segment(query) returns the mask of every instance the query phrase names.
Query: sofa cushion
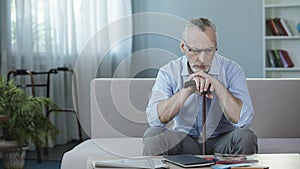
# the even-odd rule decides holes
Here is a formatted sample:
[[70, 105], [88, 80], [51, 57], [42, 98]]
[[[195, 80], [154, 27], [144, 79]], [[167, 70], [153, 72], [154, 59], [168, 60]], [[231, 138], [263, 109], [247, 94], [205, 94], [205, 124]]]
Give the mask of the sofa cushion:
[[299, 122], [300, 118], [300, 108], [299, 104], [300, 96], [300, 79], [266, 79], [261, 78], [257, 79], [247, 79], [250, 96], [251, 97], [254, 109], [254, 117], [250, 126], [254, 130], [256, 135], [260, 138], [300, 138]]
[[88, 158], [99, 159], [112, 159], [117, 158], [136, 157], [142, 155], [142, 138], [99, 138], [97, 139], [90, 139], [83, 142], [71, 150], [65, 153], [63, 157], [61, 167], [63, 169], [74, 168], [82, 169], [86, 168], [86, 163]]
[[141, 79], [113, 78], [115, 79], [107, 78], [101, 78], [95, 79], [91, 82], [91, 138], [101, 138], [124, 137], [142, 137], [144, 132], [149, 126], [147, 122], [145, 111], [148, 101], [152, 87], [156, 79]]

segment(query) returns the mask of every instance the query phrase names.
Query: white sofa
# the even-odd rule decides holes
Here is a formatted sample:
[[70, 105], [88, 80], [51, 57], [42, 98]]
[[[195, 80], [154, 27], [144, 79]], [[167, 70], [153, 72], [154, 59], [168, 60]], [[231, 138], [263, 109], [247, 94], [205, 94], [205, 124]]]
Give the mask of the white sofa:
[[[145, 114], [145, 110], [155, 79], [110, 79], [105, 78], [103, 79], [94, 79], [91, 83], [91, 126], [92, 132], [91, 139], [85, 141], [63, 155], [61, 169], [74, 169], [91, 168], [90, 161], [93, 159], [109, 159], [117, 157], [130, 157], [142, 155], [142, 135], [148, 126]], [[269, 153], [300, 152], [300, 132], [299, 128], [300, 112], [299, 100], [300, 96], [300, 79], [247, 79], [250, 94], [254, 106], [255, 114], [251, 127], [258, 136], [259, 153]]]

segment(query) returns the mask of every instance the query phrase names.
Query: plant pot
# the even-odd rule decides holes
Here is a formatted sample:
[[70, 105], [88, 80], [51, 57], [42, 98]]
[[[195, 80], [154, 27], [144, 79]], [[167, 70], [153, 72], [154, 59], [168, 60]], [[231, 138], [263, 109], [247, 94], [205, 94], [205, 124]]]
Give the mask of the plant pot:
[[25, 147], [21, 149], [17, 148], [18, 149], [13, 149], [2, 152], [3, 156], [3, 161], [4, 169], [24, 169], [25, 161], [25, 157], [27, 148]]

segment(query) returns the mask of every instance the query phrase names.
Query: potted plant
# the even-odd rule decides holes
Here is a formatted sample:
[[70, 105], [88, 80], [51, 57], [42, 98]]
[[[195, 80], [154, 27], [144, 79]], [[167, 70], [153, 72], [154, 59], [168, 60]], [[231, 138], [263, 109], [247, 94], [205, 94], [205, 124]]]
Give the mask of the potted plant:
[[[45, 109], [58, 109], [57, 105], [56, 105], [52, 99], [45, 97], [35, 97], [27, 95], [23, 89], [18, 87], [13, 80], [7, 81], [4, 77], [0, 76], [0, 116], [7, 116], [6, 120], [0, 120], [0, 130], [1, 132], [0, 139], [6, 141], [15, 141], [17, 146], [17, 157], [20, 158], [21, 152], [24, 148], [23, 147], [33, 142], [37, 152], [37, 158], [38, 162], [41, 162], [41, 153], [40, 151], [41, 147], [45, 146], [47, 142], [47, 139], [54, 139], [58, 132], [56, 128], [51, 122], [45, 115]], [[3, 153], [4, 160], [5, 164], [5, 155]]]

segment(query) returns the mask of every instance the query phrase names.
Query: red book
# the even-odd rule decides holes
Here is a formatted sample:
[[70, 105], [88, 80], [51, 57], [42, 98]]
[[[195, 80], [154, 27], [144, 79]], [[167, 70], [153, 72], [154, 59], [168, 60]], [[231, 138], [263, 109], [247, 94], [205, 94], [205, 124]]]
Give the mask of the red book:
[[267, 24], [267, 25], [269, 29], [273, 36], [279, 36], [279, 32], [276, 26], [274, 21], [272, 20], [274, 19], [268, 19], [266, 20]]
[[283, 55], [282, 51], [278, 50], [277, 51], [277, 52], [279, 55], [282, 63], [282, 67], [287, 68], [288, 68], [288, 65], [286, 60]]
[[287, 67], [294, 67], [294, 64], [291, 59], [287, 51], [285, 50], [278, 50], [279, 53], [282, 53], [283, 57], [287, 64]]

